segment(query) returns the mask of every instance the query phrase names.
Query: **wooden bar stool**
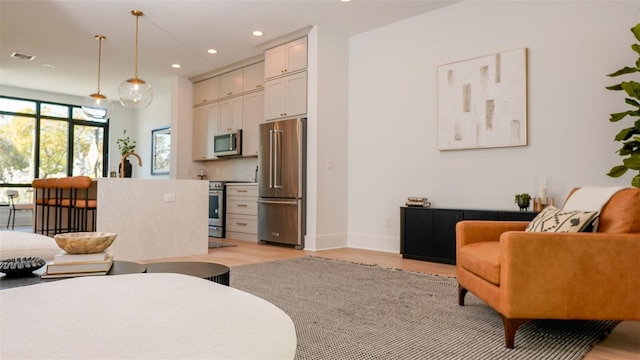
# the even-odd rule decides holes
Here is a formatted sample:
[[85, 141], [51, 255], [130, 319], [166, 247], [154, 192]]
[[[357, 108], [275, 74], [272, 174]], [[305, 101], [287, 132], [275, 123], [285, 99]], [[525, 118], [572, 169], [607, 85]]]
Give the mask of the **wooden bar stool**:
[[53, 202], [55, 205], [55, 221], [54, 234], [57, 234], [65, 232], [73, 232], [75, 229], [71, 226], [74, 222], [74, 214], [73, 210], [75, 201], [72, 186], [72, 177], [61, 178], [55, 179], [55, 199]]
[[[35, 209], [34, 216], [36, 220], [34, 222], [34, 232], [45, 235], [49, 235], [49, 227], [50, 209], [55, 206], [55, 179], [34, 179], [32, 182], [32, 186], [34, 190], [34, 199]], [[39, 218], [40, 227], [38, 228], [38, 220]]]
[[90, 211], [92, 212], [91, 231], [96, 231], [96, 221], [97, 199], [89, 199], [89, 188], [92, 182], [91, 178], [84, 176], [76, 176], [72, 178], [71, 185], [75, 198], [74, 205], [76, 216], [76, 227], [77, 231], [87, 231], [88, 213]]

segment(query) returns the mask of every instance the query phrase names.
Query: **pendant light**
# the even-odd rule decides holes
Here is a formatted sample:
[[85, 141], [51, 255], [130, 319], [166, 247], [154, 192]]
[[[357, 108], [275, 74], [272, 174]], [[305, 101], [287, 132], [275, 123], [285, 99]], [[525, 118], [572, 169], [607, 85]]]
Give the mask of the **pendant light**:
[[135, 70], [134, 77], [126, 80], [122, 82], [119, 88], [119, 102], [125, 107], [135, 109], [140, 109], [148, 107], [152, 101], [153, 97], [151, 86], [146, 82], [138, 77], [138, 23], [139, 17], [144, 15], [142, 11], [138, 10], [132, 10], [131, 14], [136, 17], [135, 55]]
[[106, 39], [106, 37], [102, 35], [95, 35], [95, 39], [99, 41], [98, 62], [98, 77], [97, 92], [84, 98], [82, 102], [82, 110], [89, 117], [97, 119], [109, 119], [112, 108], [112, 103], [108, 98], [100, 93], [101, 56], [101, 47], [102, 41]]

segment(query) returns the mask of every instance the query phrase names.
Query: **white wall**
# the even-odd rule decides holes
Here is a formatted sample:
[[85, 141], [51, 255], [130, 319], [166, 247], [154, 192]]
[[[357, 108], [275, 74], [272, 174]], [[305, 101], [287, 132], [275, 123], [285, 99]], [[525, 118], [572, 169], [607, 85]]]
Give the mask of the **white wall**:
[[[523, 192], [536, 193], [535, 177], [550, 177], [549, 194], [561, 202], [572, 187], [584, 185], [629, 185], [631, 176], [613, 180], [605, 174], [622, 160], [615, 152], [620, 146], [612, 140], [622, 125], [608, 122], [608, 113], [623, 111], [625, 106], [622, 94], [606, 90], [605, 86], [616, 83], [604, 75], [634, 63], [637, 57], [629, 48], [634, 39], [629, 29], [638, 22], [638, 1], [554, 1], [465, 1], [350, 38], [349, 98], [349, 247], [366, 248], [393, 252], [399, 252], [399, 208], [409, 196], [425, 196], [436, 207], [489, 209], [517, 209], [513, 201], [514, 194]], [[524, 47], [529, 48], [528, 75], [529, 146], [519, 147], [439, 152], [437, 148], [437, 66], [457, 61]]]
[[136, 118], [134, 123], [135, 129], [135, 137], [137, 145], [135, 151], [142, 159], [142, 166], [138, 166], [138, 159], [132, 156], [129, 159], [133, 166], [132, 177], [139, 178], [168, 179], [170, 175], [151, 175], [151, 130], [171, 126], [172, 114], [172, 99], [173, 79], [157, 80], [152, 85], [154, 95], [152, 103], [146, 108], [135, 111]]
[[348, 246], [347, 199], [347, 176], [348, 172], [347, 145], [348, 83], [348, 38], [325, 27], [315, 26], [308, 35], [308, 77], [307, 166], [307, 222], [305, 242], [305, 250], [316, 250]]
[[195, 178], [193, 170], [191, 166], [192, 152], [192, 122], [193, 114], [192, 110], [193, 86], [191, 82], [187, 78], [181, 77], [177, 77], [173, 79], [172, 89], [171, 144], [170, 178], [175, 179], [182, 179]]

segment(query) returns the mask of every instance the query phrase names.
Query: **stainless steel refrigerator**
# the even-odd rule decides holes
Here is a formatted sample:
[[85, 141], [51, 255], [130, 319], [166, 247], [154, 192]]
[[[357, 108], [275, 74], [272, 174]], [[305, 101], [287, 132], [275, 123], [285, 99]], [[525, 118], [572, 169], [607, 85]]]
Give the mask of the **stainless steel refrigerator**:
[[276, 243], [293, 245], [298, 249], [303, 249], [306, 223], [305, 215], [306, 133], [306, 117], [286, 120], [263, 123], [259, 126], [258, 178], [259, 195], [258, 204], [258, 238], [260, 243]]

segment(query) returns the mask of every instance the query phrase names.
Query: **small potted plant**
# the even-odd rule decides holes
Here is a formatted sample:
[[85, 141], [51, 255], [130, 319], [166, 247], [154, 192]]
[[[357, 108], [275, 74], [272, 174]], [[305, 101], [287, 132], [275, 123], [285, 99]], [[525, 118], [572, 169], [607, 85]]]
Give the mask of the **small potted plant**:
[[530, 205], [530, 201], [532, 197], [527, 193], [522, 193], [524, 194], [516, 194], [515, 197], [515, 202], [519, 207], [521, 212], [522, 211], [526, 211]]
[[[125, 156], [125, 154], [131, 153], [135, 151], [136, 145], [136, 140], [132, 141], [128, 135], [125, 128], [123, 131], [123, 137], [117, 139], [116, 142], [118, 146], [121, 156]], [[125, 159], [124, 170], [124, 177], [131, 177], [132, 173], [132, 165], [127, 158]], [[119, 174], [121, 170], [120, 165], [118, 167]]]

